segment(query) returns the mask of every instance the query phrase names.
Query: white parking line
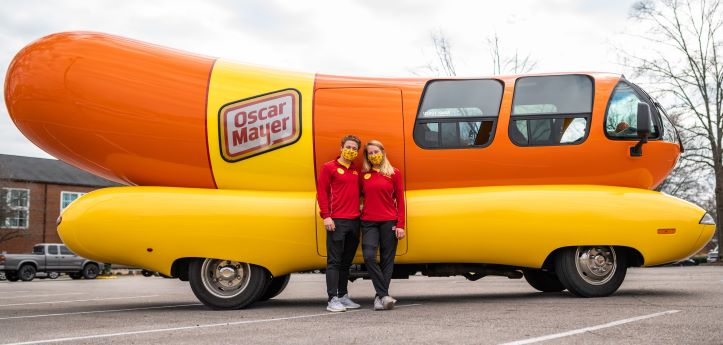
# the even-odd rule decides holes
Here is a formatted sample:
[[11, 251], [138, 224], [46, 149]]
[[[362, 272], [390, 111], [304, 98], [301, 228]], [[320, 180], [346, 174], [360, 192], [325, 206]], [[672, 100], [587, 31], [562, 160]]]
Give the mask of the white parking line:
[[32, 292], [34, 291], [28, 290], [20, 290], [18, 291], [1, 291], [4, 293], [25, 293]]
[[45, 317], [62, 316], [72, 315], [89, 314], [102, 313], [119, 312], [141, 310], [161, 309], [174, 308], [184, 307], [191, 306], [199, 306], [203, 303], [196, 303], [194, 304], [170, 305], [166, 306], [146, 307], [134, 308], [116, 309], [108, 310], [88, 311], [80, 312], [60, 313], [52, 314], [30, 315], [26, 316], [4, 317], [0, 317], [0, 320], [18, 319], [35, 318]]
[[0, 304], [0, 307], [16, 306], [29, 305], [45, 304], [64, 303], [82, 302], [95, 301], [114, 300], [125, 299], [148, 298], [161, 296], [159, 295], [149, 295], [145, 296], [136, 296], [124, 297], [102, 298], [91, 299], [77, 300], [64, 300], [58, 301], [36, 302], [28, 303], [6, 304]]
[[22, 298], [26, 298], [45, 297], [57, 296], [74, 295], [80, 295], [84, 293], [64, 293], [62, 294], [55, 294], [35, 295], [15, 296], [13, 296], [0, 298], [1, 299], [7, 299]]
[[[260, 323], [280, 321], [327, 316], [337, 316], [362, 311], [360, 308], [342, 313], [333, 313], [329, 312], [316, 314], [311, 314], [288, 317], [252, 320], [248, 320], [232, 322], [189, 326], [169, 328], [154, 329], [138, 331], [113, 333], [99, 334], [86, 336], [59, 338], [33, 341], [14, 343], [7, 343], [2, 345], [18, 345], [39, 344], [74, 341], [103, 338], [134, 335], [154, 333], [168, 332], [207, 328]], [[420, 305], [420, 304], [408, 305], [401, 305], [396, 307], [404, 307]]]
[[670, 310], [668, 311], [646, 315], [615, 321], [601, 325], [595, 326], [559, 333], [538, 337], [500, 344], [501, 345], [515, 345], [528, 344], [540, 342], [569, 336], [597, 330], [621, 325], [624, 324], [638, 321], [651, 318], [680, 312], [680, 310]]

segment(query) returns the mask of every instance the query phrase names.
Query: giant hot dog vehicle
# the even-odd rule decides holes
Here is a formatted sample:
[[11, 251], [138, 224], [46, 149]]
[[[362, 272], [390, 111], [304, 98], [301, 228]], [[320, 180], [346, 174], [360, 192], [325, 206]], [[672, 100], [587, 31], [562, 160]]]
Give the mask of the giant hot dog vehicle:
[[238, 308], [275, 296], [285, 288], [290, 273], [325, 268], [325, 232], [316, 201], [316, 174], [323, 163], [337, 157], [340, 137], [352, 133], [365, 140], [378, 139], [386, 145], [389, 159], [402, 172], [406, 187], [408, 236], [398, 246], [394, 276], [400, 279], [419, 272], [428, 276], [462, 275], [473, 281], [488, 274], [526, 279], [534, 288], [547, 292], [566, 290], [583, 297], [607, 296], [618, 290], [628, 267], [659, 265], [689, 257], [709, 241], [716, 226], [702, 208], [654, 190], [672, 169], [683, 149], [662, 108], [641, 89], [617, 73], [570, 73], [446, 79], [413, 78], [366, 78], [289, 72], [201, 56], [100, 33], [72, 32], [46, 36], [22, 49], [10, 64], [5, 83], [5, 99], [13, 122], [32, 142], [54, 156], [87, 171], [130, 186], [97, 190], [73, 202], [59, 217], [58, 232], [66, 244], [78, 254], [94, 260], [141, 267], [189, 281], [196, 296], [208, 306], [221, 309]]

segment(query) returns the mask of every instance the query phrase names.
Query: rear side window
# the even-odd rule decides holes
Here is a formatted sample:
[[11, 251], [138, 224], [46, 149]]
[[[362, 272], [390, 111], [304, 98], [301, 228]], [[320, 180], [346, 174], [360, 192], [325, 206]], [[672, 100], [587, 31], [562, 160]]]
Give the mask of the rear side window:
[[487, 79], [483, 80], [438, 80], [429, 82], [425, 89], [418, 113], [413, 136], [418, 146], [429, 149], [442, 148], [476, 148], [488, 146], [492, 142], [499, 112], [503, 89], [503, 85], [499, 80]]
[[589, 132], [593, 101], [593, 81], [590, 77], [582, 75], [565, 75], [561, 76], [545, 76], [523, 77], [516, 80], [509, 130], [510, 141], [519, 146], [545, 146], [579, 144], [585, 140]]
[[65, 246], [60, 246], [60, 253], [63, 255], [76, 255], [71, 251]]
[[33, 249], [32, 253], [35, 254], [45, 254], [44, 247], [42, 246], [34, 246]]
[[58, 253], [58, 247], [56, 246], [48, 246], [48, 254], [55, 255], [59, 254]]

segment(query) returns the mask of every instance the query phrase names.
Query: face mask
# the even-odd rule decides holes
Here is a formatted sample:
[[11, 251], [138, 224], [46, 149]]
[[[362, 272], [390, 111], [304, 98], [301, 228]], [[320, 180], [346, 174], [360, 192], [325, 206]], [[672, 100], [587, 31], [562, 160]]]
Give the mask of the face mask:
[[382, 163], [383, 159], [383, 153], [378, 153], [376, 154], [372, 154], [368, 155], [368, 158], [371, 164], [372, 163], [374, 165], [378, 165]]
[[357, 156], [359, 151], [347, 148], [344, 148], [342, 151], [342, 157], [347, 160], [351, 161], [355, 159]]

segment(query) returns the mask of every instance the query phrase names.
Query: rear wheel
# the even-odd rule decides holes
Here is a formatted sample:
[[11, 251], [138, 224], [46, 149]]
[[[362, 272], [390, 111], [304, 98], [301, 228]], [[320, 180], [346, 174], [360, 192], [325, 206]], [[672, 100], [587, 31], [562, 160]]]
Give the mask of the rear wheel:
[[21, 266], [18, 271], [18, 275], [21, 281], [31, 281], [35, 278], [36, 272], [36, 271], [35, 267], [29, 264], [28, 264]]
[[268, 286], [263, 294], [259, 297], [258, 301], [265, 301], [275, 297], [279, 295], [287, 286], [290, 279], [290, 274], [272, 278]]
[[100, 271], [98, 265], [93, 263], [90, 263], [85, 265], [82, 271], [82, 276], [86, 279], [95, 279], [98, 275]]
[[56, 272], [49, 272], [48, 274], [48, 278], [53, 279], [57, 279], [60, 275], [60, 273]]
[[206, 305], [214, 309], [242, 309], [254, 302], [262, 295], [269, 282], [270, 277], [267, 271], [262, 267], [246, 263], [219, 259], [198, 259], [191, 262], [189, 268], [189, 282], [194, 293], [198, 299]]
[[540, 291], [545, 292], [560, 292], [565, 290], [565, 286], [561, 283], [559, 278], [555, 274], [551, 272], [544, 271], [540, 269], [524, 269], [524, 277], [527, 282], [534, 288]]
[[19, 279], [17, 272], [6, 272], [5, 276], [8, 281], [11, 282], [17, 282]]
[[555, 264], [556, 273], [562, 284], [572, 293], [581, 297], [602, 297], [611, 295], [619, 288], [625, 278], [627, 267], [627, 257], [622, 253], [617, 253], [613, 246], [583, 246], [566, 248], [557, 253]]
[[77, 272], [69, 273], [69, 276], [74, 280], [78, 280], [82, 278], [83, 277], [82, 272]]

